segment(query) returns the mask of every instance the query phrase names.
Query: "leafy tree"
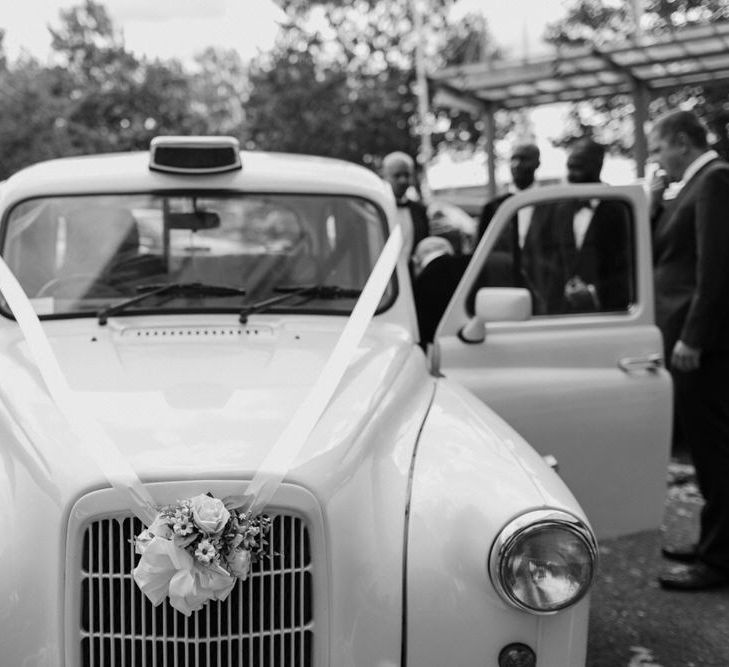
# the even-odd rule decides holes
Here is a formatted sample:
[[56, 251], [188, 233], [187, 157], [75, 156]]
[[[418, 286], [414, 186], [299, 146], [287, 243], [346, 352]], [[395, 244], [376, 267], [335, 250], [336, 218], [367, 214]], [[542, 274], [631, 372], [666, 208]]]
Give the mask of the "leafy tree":
[[60, 12], [59, 24], [51, 28], [54, 65], [45, 68], [29, 57], [6, 65], [0, 41], [0, 130], [0, 179], [34, 161], [70, 154], [146, 149], [152, 137], [159, 134], [195, 134], [230, 133], [241, 137], [245, 135], [242, 98], [245, 93], [245, 71], [237, 55], [211, 49], [197, 57], [192, 71], [188, 71], [177, 60], [149, 61], [130, 52], [103, 5], [93, 0]]
[[[611, 0], [573, 0], [564, 19], [549, 25], [545, 36], [548, 42], [558, 45], [579, 45], [593, 43], [608, 43], [625, 39], [635, 28], [630, 3]], [[593, 135], [623, 153], [629, 153], [632, 148], [632, 121], [630, 117], [633, 102], [629, 96], [615, 96], [608, 98], [600, 98], [573, 106], [566, 130], [558, 142], [563, 145], [583, 134]], [[725, 156], [729, 155], [729, 138], [726, 133], [729, 120], [729, 86], [725, 83], [687, 87], [653, 99], [650, 105], [651, 116], [682, 106], [690, 106], [704, 119], [717, 138], [716, 146]], [[729, 0], [648, 0], [644, 5], [640, 29], [646, 33], [656, 35], [682, 27], [729, 19]]]
[[67, 102], [60, 92], [64, 87], [56, 72], [46, 69], [33, 59], [24, 58], [0, 70], [0, 90], [4, 91], [0, 97], [0, 180], [6, 178], [15, 171], [31, 163], [68, 153], [69, 147], [62, 129], [63, 108]]
[[331, 156], [370, 164], [374, 156], [396, 148], [413, 153], [417, 151], [417, 139], [407, 130], [415, 107], [410, 90], [412, 74], [398, 69], [378, 73], [362, 73], [358, 76], [351, 75], [342, 63], [318, 61], [310, 49], [287, 44], [278, 48], [270, 57], [254, 63], [250, 72], [251, 92], [246, 106], [252, 147]]
[[[287, 11], [290, 20], [273, 52], [254, 61], [250, 71], [251, 94], [246, 105], [253, 147], [331, 155], [375, 166], [388, 151], [400, 150], [417, 155], [422, 129], [417, 116], [417, 93], [415, 72], [416, 34], [411, 2], [390, 3], [383, 0], [354, 0], [350, 2], [335, 2], [331, 0], [282, 0], [278, 3]], [[447, 13], [454, 0], [420, 0], [425, 20], [423, 47], [430, 68], [482, 56], [481, 39], [487, 36], [484, 24], [451, 26]], [[427, 118], [435, 144], [442, 142], [475, 144], [481, 131], [475, 120], [463, 114], [443, 114]]]
[[152, 136], [165, 133], [182, 134], [204, 133], [209, 128], [202, 109], [196, 114], [191, 104], [190, 78], [178, 61], [147, 62], [126, 49], [121, 35], [116, 29], [103, 5], [92, 0], [86, 0], [84, 4], [62, 11], [60, 26], [50, 29], [58, 69], [66, 73], [69, 103], [65, 110], [62, 125], [68, 135], [71, 151], [77, 153], [100, 152], [146, 148]]
[[192, 100], [191, 105], [193, 112], [205, 118], [209, 133], [231, 135], [243, 141], [247, 135], [246, 124], [245, 101], [249, 93], [248, 74], [239, 54], [233, 50], [226, 50], [210, 47], [195, 57], [190, 83]]

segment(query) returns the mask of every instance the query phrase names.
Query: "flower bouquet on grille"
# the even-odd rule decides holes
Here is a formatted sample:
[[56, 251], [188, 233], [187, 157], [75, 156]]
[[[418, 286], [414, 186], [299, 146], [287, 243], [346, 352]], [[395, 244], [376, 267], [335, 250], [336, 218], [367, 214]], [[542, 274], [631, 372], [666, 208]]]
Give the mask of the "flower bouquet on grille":
[[268, 536], [272, 520], [266, 515], [252, 515], [232, 507], [234, 500], [227, 502], [209, 495], [196, 496], [162, 508], [151, 525], [135, 537], [135, 551], [142, 556], [132, 574], [139, 587], [156, 607], [168, 597], [171, 606], [187, 616], [200, 609], [209, 599], [225, 600], [230, 593], [237, 579], [246, 580], [252, 563], [268, 556]]

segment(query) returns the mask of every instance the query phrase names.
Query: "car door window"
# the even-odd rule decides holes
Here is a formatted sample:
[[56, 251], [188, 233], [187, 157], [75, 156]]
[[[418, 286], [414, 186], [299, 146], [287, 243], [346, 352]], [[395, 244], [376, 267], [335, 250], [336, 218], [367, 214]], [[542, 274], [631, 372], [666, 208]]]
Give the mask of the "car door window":
[[519, 287], [528, 289], [532, 296], [532, 316], [558, 316], [589, 313], [619, 313], [628, 311], [636, 296], [634, 237], [632, 209], [625, 200], [606, 198], [576, 199], [566, 198], [520, 208], [501, 230], [482, 268], [469, 298], [469, 309], [473, 309], [475, 293], [480, 287]]

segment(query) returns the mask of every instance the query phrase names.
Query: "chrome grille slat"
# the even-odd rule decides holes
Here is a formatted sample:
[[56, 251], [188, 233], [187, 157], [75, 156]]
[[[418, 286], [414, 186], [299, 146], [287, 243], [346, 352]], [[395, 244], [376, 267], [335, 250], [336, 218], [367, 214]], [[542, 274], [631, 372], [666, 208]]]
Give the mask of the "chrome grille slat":
[[142, 530], [141, 523], [132, 517], [102, 518], [90, 524], [85, 531], [79, 584], [81, 604], [79, 637], [83, 667], [211, 667], [221, 665], [232, 667], [311, 667], [313, 659], [313, 582], [308, 531], [303, 520], [295, 515], [282, 513], [274, 516], [270, 539], [270, 559], [255, 564], [247, 581], [237, 583], [227, 601], [211, 603], [188, 619], [164, 603], [155, 609], [133, 582], [131, 571], [137, 560], [131, 538]]

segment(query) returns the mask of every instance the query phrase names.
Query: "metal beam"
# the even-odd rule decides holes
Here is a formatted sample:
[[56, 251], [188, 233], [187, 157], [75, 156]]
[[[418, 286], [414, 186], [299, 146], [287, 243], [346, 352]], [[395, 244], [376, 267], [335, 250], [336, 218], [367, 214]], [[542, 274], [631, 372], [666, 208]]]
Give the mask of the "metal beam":
[[483, 116], [487, 101], [480, 99], [472, 93], [463, 92], [447, 84], [438, 83], [432, 102], [433, 107], [441, 107], [450, 108], [469, 113], [477, 117]]
[[633, 93], [634, 107], [633, 117], [634, 129], [634, 157], [636, 168], [636, 174], [639, 179], [645, 177], [645, 168], [648, 157], [648, 152], [645, 128], [648, 121], [648, 115], [649, 91], [647, 86], [642, 82], [636, 80]]

